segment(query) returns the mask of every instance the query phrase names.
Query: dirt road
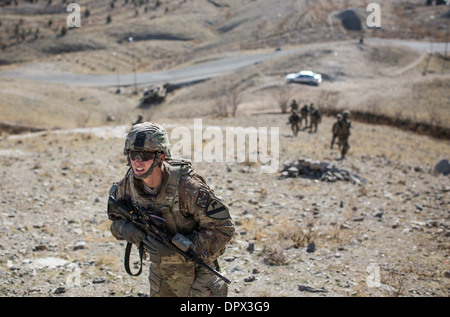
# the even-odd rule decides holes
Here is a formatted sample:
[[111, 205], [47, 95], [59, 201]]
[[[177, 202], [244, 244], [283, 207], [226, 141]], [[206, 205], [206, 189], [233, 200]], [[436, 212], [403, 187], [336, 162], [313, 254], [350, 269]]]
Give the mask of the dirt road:
[[[141, 73], [136, 74], [136, 84], [139, 86], [168, 82], [173, 84], [177, 84], [218, 77], [224, 75], [229, 74], [245, 67], [265, 61], [269, 59], [274, 59], [292, 54], [298, 54], [310, 50], [328, 48], [343, 42], [337, 42], [335, 43], [315, 43], [293, 48], [289, 48], [279, 51], [263, 51], [235, 53], [223, 53], [221, 57], [217, 57], [212, 61], [199, 62], [189, 66], [164, 71]], [[41, 82], [48, 82], [72, 85], [97, 86], [105, 86], [116, 87], [118, 82], [117, 75], [86, 75], [58, 72], [60, 71], [49, 71], [45, 65], [38, 63], [8, 70], [0, 71], [0, 77], [33, 80]], [[429, 52], [431, 48], [429, 42], [370, 38], [366, 38], [364, 42], [384, 45], [388, 44], [392, 45], [405, 46], [412, 49], [423, 52]], [[122, 74], [120, 77], [120, 86], [129, 86], [134, 85], [134, 74]], [[445, 43], [434, 43], [432, 48], [434, 52], [443, 52], [445, 49]]]

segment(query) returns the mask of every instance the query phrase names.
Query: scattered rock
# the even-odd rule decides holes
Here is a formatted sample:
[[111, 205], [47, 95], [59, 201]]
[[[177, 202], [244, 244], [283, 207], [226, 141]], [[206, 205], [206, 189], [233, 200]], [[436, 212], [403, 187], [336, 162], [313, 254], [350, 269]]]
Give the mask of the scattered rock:
[[78, 240], [73, 248], [73, 250], [80, 250], [85, 249], [87, 244], [86, 243], [85, 241], [81, 240], [79, 240], [79, 242]]
[[323, 288], [314, 288], [309, 286], [303, 285], [299, 285], [299, 291], [303, 292], [314, 293], [327, 293], [328, 291], [322, 287]]
[[48, 249], [47, 246], [43, 245], [38, 245], [34, 247], [33, 250], [33, 251], [37, 252], [35, 251], [43, 251]]
[[435, 166], [433, 172], [436, 174], [450, 175], [450, 163], [448, 159], [441, 159]]
[[308, 243], [308, 245], [306, 251], [309, 253], [313, 253], [315, 250], [315, 244], [314, 242], [312, 243]]
[[357, 184], [361, 183], [366, 184], [367, 182], [365, 179], [355, 174], [343, 169], [339, 169], [334, 165], [327, 161], [318, 161], [306, 158], [301, 158], [296, 161], [283, 163], [283, 168], [281, 171], [281, 178], [290, 178], [301, 177], [321, 180], [326, 182], [347, 181]]
[[46, 257], [44, 258], [40, 258], [33, 260], [24, 260], [20, 265], [20, 266], [29, 268], [34, 269], [55, 269], [55, 268], [63, 266], [69, 263], [70, 262], [63, 259], [54, 257]]
[[251, 276], [246, 278], [245, 277], [244, 282], [252, 282], [256, 280], [255, 276]]
[[58, 287], [54, 289], [50, 290], [50, 292], [48, 293], [53, 294], [62, 294], [66, 292], [66, 288], [61, 286], [59, 287]]
[[107, 280], [103, 277], [99, 277], [101, 278], [96, 278], [93, 280], [93, 284], [100, 284], [105, 282]]

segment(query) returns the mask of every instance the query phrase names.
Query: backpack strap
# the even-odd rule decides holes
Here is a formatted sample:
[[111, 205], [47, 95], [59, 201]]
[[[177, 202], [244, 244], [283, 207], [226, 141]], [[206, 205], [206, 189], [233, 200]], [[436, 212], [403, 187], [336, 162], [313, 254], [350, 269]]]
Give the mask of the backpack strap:
[[180, 210], [179, 209], [178, 188], [180, 180], [182, 176], [188, 174], [191, 169], [192, 171], [192, 166], [190, 161], [181, 159], [176, 160], [171, 160], [168, 162], [169, 176], [168, 182], [166, 188], [166, 199], [167, 203], [171, 206], [172, 212]]

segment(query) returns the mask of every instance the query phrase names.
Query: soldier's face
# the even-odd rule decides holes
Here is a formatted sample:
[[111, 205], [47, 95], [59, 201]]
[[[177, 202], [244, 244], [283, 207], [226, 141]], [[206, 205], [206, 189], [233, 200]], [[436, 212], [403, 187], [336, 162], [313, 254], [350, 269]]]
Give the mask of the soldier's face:
[[[133, 171], [135, 175], [139, 177], [139, 176], [143, 175], [148, 172], [148, 171], [152, 165], [154, 160], [154, 154], [152, 159], [149, 159], [151, 156], [146, 157], [143, 154], [142, 156], [144, 156], [145, 161], [141, 158], [141, 155], [130, 155], [130, 160]], [[163, 152], [160, 157], [160, 160], [163, 161], [165, 160], [165, 155]], [[154, 175], [153, 172], [152, 175]], [[133, 159], [134, 156], [134, 161]]]
[[145, 174], [150, 168], [152, 164], [154, 159], [143, 161], [140, 156], [136, 156], [135, 160], [130, 159], [131, 165], [133, 169], [133, 171], [136, 176], [140, 176]]

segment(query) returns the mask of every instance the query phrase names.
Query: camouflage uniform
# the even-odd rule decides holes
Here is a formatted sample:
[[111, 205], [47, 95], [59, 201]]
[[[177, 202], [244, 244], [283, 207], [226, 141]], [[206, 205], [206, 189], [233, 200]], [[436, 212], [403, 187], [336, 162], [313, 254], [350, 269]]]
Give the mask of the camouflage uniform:
[[296, 136], [298, 135], [299, 127], [301, 120], [300, 116], [296, 113], [298, 112], [294, 110], [290, 116], [289, 117], [289, 123], [290, 121], [292, 132], [293, 130], [293, 135]]
[[139, 124], [143, 122], [143, 118], [142, 115], [138, 115], [138, 116], [137, 120], [133, 123], [131, 124], [134, 125]]
[[[125, 199], [145, 209], [151, 210], [158, 216], [164, 218], [167, 231], [173, 235], [180, 233], [192, 242], [191, 248], [208, 264], [214, 268], [213, 261], [225, 252], [226, 244], [234, 237], [234, 224], [227, 207], [216, 195], [201, 176], [195, 172], [190, 163], [182, 160], [175, 160], [170, 157], [170, 149], [165, 147], [164, 152], [167, 156], [166, 160], [162, 162], [163, 172], [162, 184], [153, 191], [147, 187], [142, 180], [135, 177], [132, 168], [116, 186], [115, 193], [116, 200]], [[151, 297], [174, 296], [227, 296], [227, 285], [220, 279], [201, 266], [192, 262], [188, 262], [181, 256], [175, 252], [162, 246], [158, 251], [157, 255], [149, 251], [151, 264], [149, 278], [150, 286], [150, 293]], [[143, 123], [132, 128], [127, 138], [125, 149], [135, 147], [138, 142], [136, 135], [132, 130], [136, 131], [145, 130], [148, 123]], [[117, 239], [124, 239], [117, 230], [114, 220], [110, 227], [113, 234]], [[147, 135], [145, 141], [140, 144], [142, 148], [152, 148], [151, 139], [149, 145]]]
[[301, 115], [300, 128], [302, 124], [303, 119], [304, 121], [305, 119], [305, 127], [309, 126], [308, 125], [308, 119], [307, 119], [309, 111], [308, 107], [309, 106], [305, 104], [303, 108], [302, 106], [301, 113]]
[[350, 135], [351, 122], [348, 120], [350, 115], [349, 111], [345, 110], [342, 115], [342, 119], [339, 122], [337, 130], [337, 135], [340, 146], [342, 146], [341, 151], [341, 158], [343, 159], [348, 151], [350, 147], [348, 140], [348, 139]]
[[[333, 149], [334, 143], [337, 136], [338, 129], [338, 125], [339, 125], [342, 118], [342, 116], [341, 114], [337, 114], [336, 117], [337, 121], [333, 124], [332, 129], [332, 139], [330, 149]], [[338, 145], [339, 149], [341, 149], [341, 145], [338, 141]]]
[[291, 108], [291, 112], [296, 111], [297, 111], [299, 107], [295, 99], [294, 99], [291, 104], [290, 107]]
[[320, 110], [312, 105], [310, 109], [310, 133], [312, 130], [314, 126], [314, 132], [317, 132], [317, 128], [319, 123], [321, 122], [321, 114]]

